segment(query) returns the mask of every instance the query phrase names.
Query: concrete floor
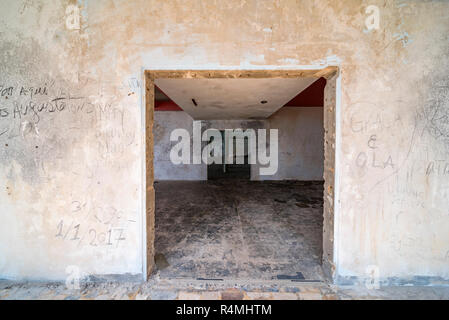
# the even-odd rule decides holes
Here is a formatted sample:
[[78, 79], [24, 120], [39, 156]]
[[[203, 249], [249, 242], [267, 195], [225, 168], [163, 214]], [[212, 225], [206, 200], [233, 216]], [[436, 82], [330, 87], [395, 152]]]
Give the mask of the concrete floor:
[[322, 242], [322, 208], [323, 186], [322, 182], [285, 181], [280, 182], [233, 180], [219, 180], [217, 181], [160, 181], [155, 184], [156, 196], [156, 262], [159, 277], [168, 278], [234, 280], [239, 279], [256, 279], [260, 280], [291, 279], [298, 281], [320, 281], [324, 280], [321, 268]]
[[449, 300], [449, 287], [426, 287], [420, 286], [382, 287], [376, 290], [368, 289], [362, 286], [358, 287], [340, 287], [322, 283], [296, 283], [290, 282], [283, 285], [279, 282], [275, 283], [255, 284], [228, 282], [213, 283], [209, 281], [195, 281], [191, 282], [175, 281], [169, 281], [155, 278], [146, 283], [125, 283], [121, 282], [107, 283], [82, 283], [79, 289], [68, 289], [64, 283], [53, 283], [0, 281], [0, 300], [176, 300], [309, 300], [389, 300], [393, 299], [400, 300], [415, 299], [436, 300]]

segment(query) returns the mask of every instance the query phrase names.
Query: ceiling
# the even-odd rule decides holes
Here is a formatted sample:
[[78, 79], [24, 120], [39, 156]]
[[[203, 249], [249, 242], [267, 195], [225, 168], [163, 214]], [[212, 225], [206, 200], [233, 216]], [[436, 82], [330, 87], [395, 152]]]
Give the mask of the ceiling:
[[266, 78], [262, 79], [156, 79], [155, 83], [158, 88], [176, 104], [196, 120], [263, 119], [267, 118], [298, 95], [301, 92], [318, 79], [316, 78]]
[[327, 83], [326, 79], [322, 77], [316, 81], [306, 89], [304, 90], [295, 97], [284, 106], [286, 107], [323, 107], [324, 103], [324, 90]]

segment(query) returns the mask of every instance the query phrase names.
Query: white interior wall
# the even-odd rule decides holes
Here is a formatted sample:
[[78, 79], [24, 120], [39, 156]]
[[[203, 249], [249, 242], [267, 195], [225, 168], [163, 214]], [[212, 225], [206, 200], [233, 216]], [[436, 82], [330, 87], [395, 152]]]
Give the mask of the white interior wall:
[[268, 121], [270, 129], [278, 129], [279, 142], [278, 151], [279, 162], [277, 174], [270, 176], [262, 176], [259, 180], [323, 180], [324, 144], [323, 107], [284, 107], [270, 117]]
[[[251, 180], [322, 180], [324, 155], [323, 140], [324, 133], [323, 124], [323, 107], [287, 107], [280, 110], [266, 120], [210, 120], [202, 122], [202, 129], [213, 128], [220, 130], [241, 128], [245, 130], [249, 128], [258, 129], [263, 128], [279, 130], [279, 147], [278, 158], [279, 164], [277, 174], [270, 176], [260, 176], [258, 164], [251, 166]], [[192, 135], [192, 127], [193, 119], [184, 111], [156, 111], [154, 133], [155, 140], [154, 155], [154, 172], [156, 180], [207, 180], [207, 168], [206, 164], [196, 165], [173, 165], [170, 160], [170, 151], [175, 142], [170, 142], [170, 133], [177, 128], [184, 128]]]
[[[154, 135], [154, 172], [155, 180], [207, 180], [207, 166], [204, 164], [183, 164], [175, 165], [170, 160], [170, 150], [178, 142], [170, 142], [170, 135], [173, 130], [180, 128], [185, 129], [189, 132], [191, 137], [193, 136], [193, 120], [185, 111], [156, 111], [154, 114], [154, 127], [153, 131]], [[192, 151], [192, 139], [191, 141], [191, 153]]]

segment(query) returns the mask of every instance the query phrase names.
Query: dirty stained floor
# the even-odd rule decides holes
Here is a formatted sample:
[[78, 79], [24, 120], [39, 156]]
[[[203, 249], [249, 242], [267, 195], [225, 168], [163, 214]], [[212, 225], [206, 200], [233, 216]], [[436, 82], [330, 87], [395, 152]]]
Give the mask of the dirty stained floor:
[[322, 242], [322, 208], [323, 182], [280, 181], [213, 180], [215, 181], [160, 181], [155, 184], [156, 196], [156, 236], [155, 241], [157, 273], [160, 278], [174, 278], [219, 280], [228, 279], [255, 279], [262, 280], [285, 279], [299, 281], [320, 281], [324, 279], [321, 268]]
[[252, 284], [248, 283], [223, 282], [219, 283], [208, 281], [197, 281], [183, 283], [179, 281], [165, 281], [156, 277], [148, 282], [138, 283], [112, 282], [99, 282], [81, 283], [79, 288], [67, 288], [63, 282], [57, 283], [0, 281], [0, 300], [172, 300], [176, 299], [181, 300], [348, 300], [397, 299], [401, 300], [416, 299], [449, 300], [449, 287], [402, 286], [396, 287], [382, 287], [378, 289], [368, 289], [364, 286], [340, 287], [323, 283], [278, 282]]

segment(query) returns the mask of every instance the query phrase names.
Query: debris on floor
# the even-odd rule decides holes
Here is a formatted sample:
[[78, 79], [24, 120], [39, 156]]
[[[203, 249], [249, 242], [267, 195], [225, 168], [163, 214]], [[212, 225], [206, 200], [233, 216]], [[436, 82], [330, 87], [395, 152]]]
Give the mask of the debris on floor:
[[273, 286], [270, 291], [268, 287], [251, 290], [247, 290], [244, 285], [223, 284], [216, 287], [205, 282], [202, 289], [195, 289], [195, 284], [191, 282], [191, 286], [175, 286], [167, 287], [159, 283], [152, 281], [144, 283], [87, 283], [81, 285], [79, 289], [69, 289], [62, 283], [21, 282], [0, 281], [0, 300], [177, 300], [304, 300], [343, 300], [394, 299], [403, 300], [408, 299], [449, 300], [449, 287], [427, 287], [417, 286], [387, 287], [374, 290], [370, 290], [364, 287], [343, 287], [331, 286], [323, 283], [315, 284], [298, 284], [294, 286]]
[[250, 279], [269, 280], [278, 275], [295, 275], [299, 269], [305, 279], [321, 282], [324, 278], [321, 268], [322, 244], [322, 224], [323, 182], [279, 181], [215, 180], [213, 181], [160, 181], [155, 185], [156, 197], [156, 217], [155, 250], [166, 258], [167, 263], [160, 267], [159, 256], [157, 257], [158, 273], [161, 278], [206, 279]]

